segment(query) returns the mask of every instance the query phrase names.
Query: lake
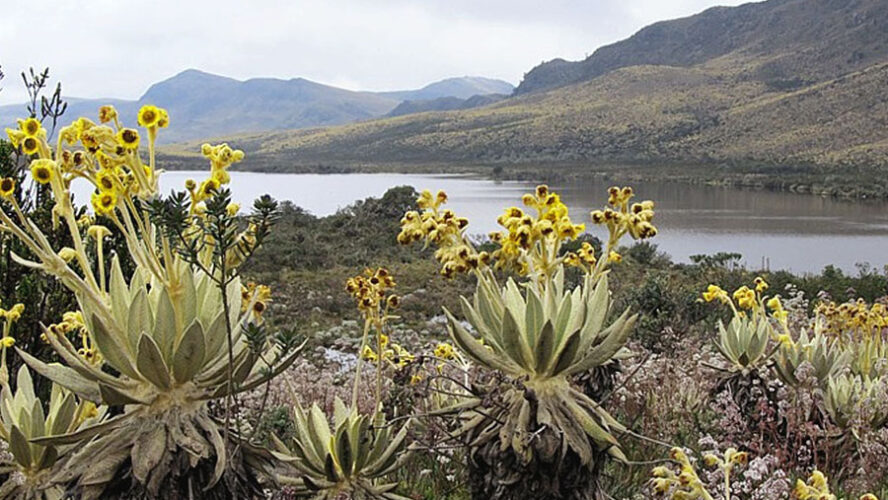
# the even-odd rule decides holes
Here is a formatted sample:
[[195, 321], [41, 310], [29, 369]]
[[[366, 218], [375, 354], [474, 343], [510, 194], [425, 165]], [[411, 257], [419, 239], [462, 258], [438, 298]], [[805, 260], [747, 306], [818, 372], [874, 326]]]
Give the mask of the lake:
[[[856, 263], [868, 263], [878, 268], [888, 263], [888, 202], [854, 202], [780, 192], [736, 190], [676, 183], [657, 182], [634, 185], [638, 200], [651, 199], [657, 203], [655, 222], [660, 232], [653, 241], [676, 261], [687, 262], [691, 255], [724, 251], [742, 253], [744, 263], [751, 268], [785, 269], [800, 273], [821, 271], [826, 265], [833, 264], [848, 272], [856, 272]], [[465, 176], [395, 174], [275, 174], [232, 172], [233, 197], [246, 208], [256, 197], [267, 193], [280, 200], [288, 200], [316, 215], [327, 215], [360, 199], [380, 196], [390, 187], [404, 185], [433, 190], [444, 189], [450, 197], [449, 208], [470, 219], [469, 231], [474, 234], [485, 234], [498, 228], [495, 220], [505, 207], [520, 204], [520, 196], [536, 187], [534, 183], [492, 180]], [[601, 229], [589, 224], [588, 211], [604, 206], [608, 184], [598, 180], [551, 186], [568, 206], [575, 222], [586, 222], [589, 230], [601, 237]], [[207, 172], [165, 172], [162, 183], [163, 190], [182, 189], [186, 178], [204, 179]], [[80, 200], [88, 199], [86, 186], [74, 184]]]

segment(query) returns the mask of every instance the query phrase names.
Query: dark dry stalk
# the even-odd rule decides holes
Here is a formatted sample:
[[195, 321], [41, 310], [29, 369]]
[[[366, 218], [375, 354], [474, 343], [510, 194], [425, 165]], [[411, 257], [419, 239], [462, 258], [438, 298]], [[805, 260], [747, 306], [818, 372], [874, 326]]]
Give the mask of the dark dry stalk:
[[229, 432], [231, 421], [231, 411], [233, 392], [233, 350], [232, 327], [230, 319], [230, 305], [227, 298], [226, 269], [224, 253], [220, 265], [220, 269], [222, 278], [218, 282], [222, 296], [223, 308], [225, 318], [227, 341], [228, 367], [227, 368], [227, 387], [225, 415], [225, 424], [224, 437], [226, 448], [229, 446]]
[[[267, 406], [267, 402], [270, 390], [271, 376], [266, 381], [263, 396], [257, 416], [255, 425], [250, 435], [247, 440], [248, 444], [252, 442], [261, 422], [262, 417]], [[264, 356], [260, 352], [259, 357], [271, 371], [273, 365], [266, 361]]]

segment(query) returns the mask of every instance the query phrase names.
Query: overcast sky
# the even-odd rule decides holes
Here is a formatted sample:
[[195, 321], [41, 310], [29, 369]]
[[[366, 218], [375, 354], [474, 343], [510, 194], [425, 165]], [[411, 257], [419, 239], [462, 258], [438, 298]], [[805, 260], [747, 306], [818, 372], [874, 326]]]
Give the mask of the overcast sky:
[[148, 1], [108, 0], [3, 0], [0, 21], [0, 65], [7, 76], [1, 85], [0, 104], [21, 102], [25, 94], [18, 74], [30, 65], [52, 68], [52, 76], [62, 81], [65, 96], [137, 98], [152, 84], [191, 67], [240, 79], [261, 76], [285, 78], [299, 77], [356, 90], [389, 90], [415, 88], [446, 77], [472, 75], [500, 78], [517, 85], [525, 72], [542, 61], [559, 57], [571, 60], [582, 59], [598, 47], [626, 37], [651, 22], [690, 15], [715, 5], [738, 5], [745, 0], [271, 0], [156, 0]]

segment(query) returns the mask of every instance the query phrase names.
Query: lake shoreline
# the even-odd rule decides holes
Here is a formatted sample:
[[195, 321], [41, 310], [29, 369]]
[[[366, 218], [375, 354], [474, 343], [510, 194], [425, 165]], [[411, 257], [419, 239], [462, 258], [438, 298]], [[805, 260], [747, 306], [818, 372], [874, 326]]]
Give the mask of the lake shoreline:
[[[572, 162], [546, 163], [482, 163], [472, 164], [439, 162], [417, 163], [386, 162], [380, 163], [318, 163], [282, 165], [262, 157], [252, 160], [248, 157], [244, 163], [231, 170], [261, 173], [318, 174], [357, 174], [361, 173], [400, 174], [458, 174], [475, 175], [492, 180], [555, 183], [599, 179], [628, 184], [643, 182], [676, 182], [685, 184], [755, 191], [771, 191], [823, 197], [856, 202], [882, 201], [888, 199], [888, 184], [882, 185], [875, 181], [877, 173], [862, 167], [854, 168], [853, 178], [867, 178], [858, 182], [848, 182], [849, 173], [824, 172], [812, 175], [810, 166], [779, 166], [764, 164], [748, 164], [740, 166], [730, 163], [639, 162], [633, 163], [608, 162], [597, 164]], [[188, 156], [171, 155], [163, 157], [168, 170], [202, 170], [206, 161], [202, 158]]]
[[[802, 272], [817, 272], [830, 263], [852, 273], [857, 262], [869, 262], [879, 268], [888, 261], [883, 249], [888, 247], [888, 204], [883, 200], [872, 200], [866, 203], [846, 202], [831, 197], [797, 196], [785, 192], [735, 189], [714, 185], [692, 184], [671, 178], [666, 180], [619, 179], [607, 172], [594, 176], [543, 178], [530, 169], [520, 173], [511, 180], [493, 179], [474, 169], [440, 171], [436, 169], [428, 173], [312, 173], [308, 174], [232, 171], [232, 185], [236, 187], [235, 202], [246, 208], [258, 197], [266, 194], [299, 207], [318, 217], [335, 214], [369, 198], [380, 197], [394, 186], [409, 186], [414, 189], [445, 190], [449, 196], [448, 208], [470, 219], [469, 234], [483, 236], [502, 229], [495, 222], [506, 206], [521, 206], [521, 197], [543, 181], [559, 193], [575, 221], [586, 223], [588, 232], [596, 233], [588, 218], [589, 212], [606, 205], [608, 188], [616, 184], [634, 186], [639, 199], [653, 199], [657, 204], [658, 245], [677, 262], [691, 262], [693, 255], [709, 255], [721, 252], [737, 252], [743, 255], [744, 265]], [[161, 191], [181, 190], [188, 178], [200, 181], [210, 173], [206, 170], [194, 171], [170, 171], [162, 178]], [[88, 199], [90, 186], [75, 186], [78, 199]]]

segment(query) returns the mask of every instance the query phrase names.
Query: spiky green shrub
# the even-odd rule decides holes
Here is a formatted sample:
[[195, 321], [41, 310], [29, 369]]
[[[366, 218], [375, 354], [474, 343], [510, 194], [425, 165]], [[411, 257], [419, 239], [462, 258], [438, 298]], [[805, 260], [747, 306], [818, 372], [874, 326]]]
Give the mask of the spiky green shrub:
[[[76, 347], [67, 336], [69, 329], [58, 324], [45, 330], [45, 337], [66, 365], [47, 364], [19, 349], [19, 354], [37, 372], [86, 399], [122, 409], [115, 417], [70, 433], [41, 437], [38, 443], [56, 446], [77, 444], [77, 448], [52, 477], [59, 484], [75, 484], [81, 498], [104, 496], [182, 498], [201, 490], [206, 498], [254, 495], [258, 492], [257, 469], [269, 457], [241, 440], [242, 431], [230, 417], [233, 395], [259, 386], [288, 367], [299, 351], [291, 337], [269, 337], [261, 328], [265, 299], [257, 290], [243, 287], [235, 270], [260, 244], [270, 224], [269, 202], [256, 204], [262, 214], [241, 231], [235, 218], [237, 209], [221, 186], [229, 181], [226, 169], [244, 154], [224, 146], [202, 148], [211, 163], [212, 175], [199, 186], [188, 184], [189, 192], [165, 203], [158, 200], [154, 144], [158, 131], [169, 123], [165, 111], [148, 105], [139, 112], [139, 123], [147, 129], [149, 156], [145, 165], [138, 153], [139, 131], [121, 127], [113, 107], [100, 110], [100, 120], [115, 123], [115, 129], [83, 118], [61, 129], [59, 145], [54, 155], [41, 125], [25, 122], [14, 136], [24, 144], [35, 143], [31, 174], [36, 182], [48, 185], [55, 202], [54, 213], [61, 225], [69, 230], [74, 248], [54, 248], [37, 227], [21, 212], [14, 197], [5, 197], [0, 208], [0, 230], [15, 235], [36, 257], [32, 260], [14, 256], [17, 263], [56, 277], [75, 294], [79, 307], [81, 346]], [[87, 234], [97, 243], [88, 247], [80, 232], [83, 221], [76, 219], [69, 186], [78, 177], [95, 184], [92, 206], [96, 214], [123, 234], [136, 269], [128, 281], [117, 258], [105, 259], [102, 243], [109, 230], [91, 221]], [[224, 422], [212, 415], [207, 402], [225, 400], [226, 414]], [[63, 143], [83, 147], [73, 153], [60, 150]]]
[[494, 425], [502, 447], [510, 447], [528, 462], [534, 454], [533, 423], [559, 430], [562, 438], [560, 454], [570, 450], [578, 454], [583, 464], [590, 464], [597, 449], [620, 459], [625, 458], [613, 433], [625, 429], [597, 403], [569, 383], [572, 376], [612, 362], [625, 344], [636, 318], [625, 311], [609, 325], [605, 326], [610, 300], [606, 276], [596, 281], [589, 275], [582, 285], [570, 291], [564, 289], [563, 275], [559, 270], [551, 280], [540, 284], [533, 282], [526, 284], [524, 294], [511, 278], [501, 290], [491, 279], [481, 278], [472, 303], [463, 298], [463, 312], [476, 335], [471, 334], [450, 311], [446, 311], [454, 343], [479, 366], [491, 370], [497, 370], [523, 383], [507, 390], [502, 396], [505, 405], [488, 416], [482, 411], [468, 421], [464, 430], [470, 433], [473, 427], [488, 428], [497, 419], [503, 425]]
[[[535, 214], [512, 206], [497, 220], [504, 230], [490, 235], [498, 247], [491, 253], [476, 250], [465, 234], [468, 221], [443, 208], [447, 194], [423, 192], [417, 203], [422, 212], [408, 212], [402, 220], [401, 243], [420, 241], [438, 247], [434, 257], [442, 264], [441, 272], [446, 278], [468, 271], [478, 279], [474, 297], [460, 299], [466, 324], [445, 308], [451, 337], [459, 350], [482, 372], [458, 407], [463, 427], [458, 431], [469, 447], [470, 486], [474, 498], [600, 498], [598, 478], [608, 457], [626, 460], [618, 438], [627, 430], [597, 402], [572, 384], [574, 376], [618, 361], [637, 318], [627, 311], [610, 321], [610, 292], [606, 275], [608, 265], [623, 259], [615, 250], [624, 234], [641, 240], [655, 235], [652, 201], [631, 204], [632, 188], [610, 188], [607, 209], [591, 213], [592, 222], [607, 227], [610, 237], [598, 256], [588, 240], [571, 252], [562, 245], [577, 239], [586, 227], [572, 222], [559, 196], [540, 185], [533, 194], [527, 194], [521, 199]], [[576, 288], [565, 287], [565, 267], [577, 267], [585, 276]], [[516, 274], [523, 279], [508, 278], [501, 286], [494, 271], [498, 269]]]
[[739, 373], [746, 374], [763, 366], [770, 358], [769, 345], [771, 330], [766, 317], [747, 318], [738, 316], [734, 316], [726, 327], [720, 320], [718, 324], [718, 335], [715, 345], [719, 352], [727, 363], [727, 370], [732, 373]]
[[323, 411], [315, 403], [306, 411], [298, 404], [294, 407], [295, 423], [295, 437], [289, 446], [275, 437], [276, 456], [283, 461], [289, 463], [298, 475], [280, 474], [277, 479], [283, 484], [294, 486], [295, 495], [333, 500], [347, 494], [348, 498], [368, 499], [407, 500], [394, 492], [398, 483], [384, 482], [383, 478], [391, 474], [404, 464], [409, 455], [402, 452], [409, 426], [403, 424], [396, 433], [387, 422], [381, 409], [371, 415], [361, 415], [353, 408], [347, 408], [338, 397], [334, 404], [334, 416], [332, 429]]
[[813, 369], [813, 375], [821, 385], [825, 384], [828, 380], [836, 375], [849, 364], [851, 353], [843, 349], [833, 340], [820, 333], [816, 333], [809, 338], [807, 331], [803, 330], [796, 342], [783, 342], [774, 357], [776, 373], [785, 384], [792, 386], [796, 386], [800, 383], [795, 373], [803, 363], [808, 363]]
[[[64, 489], [55, 482], [53, 476], [54, 467], [74, 450], [72, 446], [34, 443], [42, 437], [74, 432], [80, 428], [102, 421], [107, 407], [96, 408], [92, 403], [78, 399], [74, 394], [58, 385], [53, 384], [48, 409], [44, 410], [43, 403], [35, 394], [33, 382], [27, 367], [21, 366], [17, 372], [15, 393], [5, 382], [0, 390], [0, 440], [6, 441], [12, 460], [7, 462], [0, 462], [0, 475], [6, 475], [7, 479], [0, 488], [0, 499], [15, 498], [56, 500], [64, 497]], [[103, 474], [99, 469], [94, 469], [91, 475]]]
[[[353, 297], [364, 318], [364, 328], [353, 383], [353, 398], [349, 407], [336, 397], [331, 428], [326, 416], [315, 403], [307, 412], [298, 402], [294, 407], [295, 432], [290, 446], [273, 436], [277, 451], [275, 456], [287, 464], [276, 476], [282, 483], [292, 485], [299, 496], [333, 500], [344, 496], [358, 499], [407, 500], [395, 492], [399, 483], [386, 480], [411, 456], [405, 445], [411, 419], [386, 423], [382, 402], [383, 371], [388, 367], [403, 368], [412, 362], [413, 356], [389, 338], [388, 322], [393, 318], [392, 311], [397, 308], [400, 298], [392, 292], [396, 281], [386, 268], [379, 268], [374, 271], [369, 269], [362, 274], [347, 280], [346, 289]], [[364, 360], [373, 363], [376, 377], [374, 412], [362, 415], [357, 406]]]

